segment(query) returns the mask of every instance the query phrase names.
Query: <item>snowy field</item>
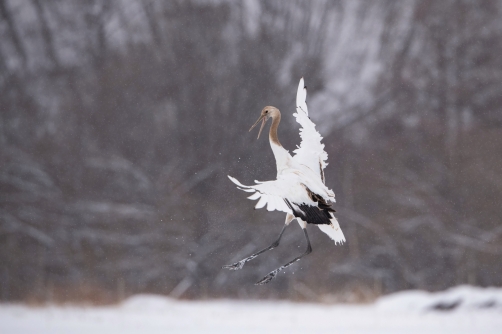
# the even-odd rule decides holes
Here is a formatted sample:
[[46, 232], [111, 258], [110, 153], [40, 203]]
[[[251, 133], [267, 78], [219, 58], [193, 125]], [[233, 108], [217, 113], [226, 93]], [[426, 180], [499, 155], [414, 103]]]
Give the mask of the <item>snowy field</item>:
[[502, 333], [502, 288], [485, 289], [462, 286], [444, 292], [432, 294], [419, 291], [402, 292], [381, 298], [374, 304], [364, 305], [332, 305], [279, 302], [206, 301], [200, 302], [178, 301], [163, 297], [146, 295], [132, 297], [120, 305], [104, 307], [60, 306], [31, 307], [20, 305], [4, 304], [0, 306], [0, 334], [19, 333], [91, 333], [95, 334], [136, 333], [275, 333], [429, 333]]

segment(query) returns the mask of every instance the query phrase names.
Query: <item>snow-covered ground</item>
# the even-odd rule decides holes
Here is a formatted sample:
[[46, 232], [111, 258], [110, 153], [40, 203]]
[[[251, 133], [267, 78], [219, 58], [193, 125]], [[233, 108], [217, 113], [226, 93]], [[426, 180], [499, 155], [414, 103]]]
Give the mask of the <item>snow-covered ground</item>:
[[279, 302], [203, 301], [191, 302], [174, 300], [160, 296], [142, 295], [132, 297], [120, 305], [104, 307], [60, 306], [31, 307], [22, 305], [4, 304], [0, 306], [0, 334], [19, 333], [91, 333], [95, 334], [134, 333], [275, 333], [429, 333], [502, 333], [502, 288], [483, 289], [465, 286], [461, 286], [444, 292], [432, 294], [420, 291], [411, 291], [398, 293], [380, 298], [376, 303], [367, 305], [332, 305]]

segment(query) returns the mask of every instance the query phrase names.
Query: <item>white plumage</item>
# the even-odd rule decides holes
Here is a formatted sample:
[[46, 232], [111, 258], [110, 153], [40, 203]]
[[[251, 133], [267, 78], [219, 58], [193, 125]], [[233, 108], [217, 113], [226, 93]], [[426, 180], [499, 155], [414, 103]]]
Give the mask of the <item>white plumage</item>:
[[[345, 243], [345, 238], [332, 209], [331, 204], [335, 202], [335, 195], [324, 183], [324, 169], [327, 164], [327, 154], [324, 150], [321, 136], [308, 116], [308, 110], [306, 102], [307, 91], [302, 77], [298, 86], [296, 102], [296, 113], [293, 114], [300, 125], [301, 144], [294, 152], [294, 157], [280, 144], [277, 135], [277, 130], [281, 117], [281, 113], [277, 108], [268, 106], [263, 109], [259, 119], [250, 130], [262, 121], [258, 138], [266, 122], [269, 118], [273, 119], [269, 135], [270, 144], [276, 161], [277, 171], [277, 180], [263, 182], [255, 181], [255, 185], [247, 186], [230, 176], [230, 180], [237, 185], [239, 189], [252, 193], [248, 198], [252, 200], [258, 200], [255, 206], [256, 210], [266, 206], [268, 211], [278, 210], [287, 213], [286, 220], [286, 227], [294, 217], [303, 229], [308, 243], [307, 251], [302, 255], [273, 271], [257, 284], [264, 284], [271, 280], [281, 270], [292, 264], [311, 251], [310, 243], [306, 230], [307, 223], [316, 225], [336, 243]], [[284, 231], [284, 227], [277, 241], [267, 248], [232, 265], [225, 266], [225, 268], [236, 270], [242, 268], [243, 264], [264, 252], [277, 246]]]
[[295, 155], [294, 158], [297, 162], [306, 166], [321, 176], [322, 181], [324, 182], [324, 169], [327, 165], [328, 156], [324, 149], [324, 144], [321, 143], [322, 137], [319, 132], [315, 129], [315, 125], [308, 116], [308, 110], [306, 100], [307, 93], [303, 78], [300, 81], [297, 93], [296, 104], [297, 104], [296, 111], [293, 115], [301, 126], [300, 131], [300, 136], [302, 141], [299, 147], [294, 151]]
[[[293, 115], [301, 126], [300, 130], [301, 144], [294, 152], [296, 156], [291, 156], [289, 152], [271, 140], [271, 145], [277, 164], [277, 179], [273, 181], [260, 182], [256, 180], [257, 185], [247, 186], [242, 184], [234, 178], [229, 176], [230, 180], [236, 184], [240, 189], [249, 192], [254, 192], [248, 198], [252, 200], [260, 199], [255, 206], [256, 210], [267, 206], [268, 211], [278, 210], [287, 213], [294, 214], [293, 210], [286, 204], [285, 200], [289, 201], [296, 208], [303, 212], [298, 206], [302, 204], [318, 208], [318, 203], [313, 201], [309, 195], [307, 189], [323, 198], [327, 204], [335, 203], [335, 196], [332, 190], [328, 189], [324, 183], [324, 169], [327, 165], [328, 156], [321, 141], [322, 137], [315, 128], [315, 124], [309, 119], [306, 101], [307, 92], [302, 78], [299, 83], [296, 101], [296, 111]], [[319, 228], [337, 243], [345, 243], [345, 238], [336, 218], [331, 214], [331, 225], [319, 224]]]

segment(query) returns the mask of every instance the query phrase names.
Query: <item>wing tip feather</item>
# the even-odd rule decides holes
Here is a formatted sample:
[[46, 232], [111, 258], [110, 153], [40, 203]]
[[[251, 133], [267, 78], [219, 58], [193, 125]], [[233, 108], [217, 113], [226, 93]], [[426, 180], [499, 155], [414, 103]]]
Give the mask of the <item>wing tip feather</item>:
[[331, 224], [329, 225], [318, 225], [318, 227], [334, 241], [336, 245], [340, 244], [341, 245], [345, 243], [346, 241], [345, 237], [335, 217], [334, 219], [334, 216], [331, 220]]

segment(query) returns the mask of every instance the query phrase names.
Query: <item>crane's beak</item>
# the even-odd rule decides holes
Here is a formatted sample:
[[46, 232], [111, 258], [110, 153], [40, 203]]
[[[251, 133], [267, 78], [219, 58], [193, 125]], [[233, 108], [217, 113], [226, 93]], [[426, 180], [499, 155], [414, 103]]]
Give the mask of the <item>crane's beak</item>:
[[249, 131], [250, 131], [255, 127], [256, 127], [261, 120], [262, 122], [262, 124], [259, 131], [257, 139], [259, 139], [260, 135], [265, 124], [267, 119], [266, 116], [267, 115], [261, 115], [260, 117], [250, 129]]

